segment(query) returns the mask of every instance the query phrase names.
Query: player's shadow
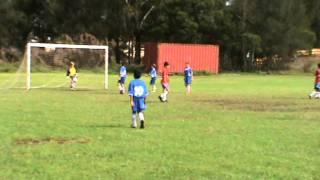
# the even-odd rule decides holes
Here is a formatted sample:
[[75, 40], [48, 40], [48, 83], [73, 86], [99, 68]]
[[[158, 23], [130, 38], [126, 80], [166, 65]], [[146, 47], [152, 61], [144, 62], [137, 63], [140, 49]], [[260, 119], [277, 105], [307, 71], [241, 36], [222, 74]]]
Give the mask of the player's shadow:
[[83, 88], [78, 88], [74, 90], [71, 90], [71, 89], [67, 87], [63, 87], [55, 88], [43, 87], [45, 88], [33, 89], [31, 90], [33, 91], [37, 91], [35, 90], [44, 91], [54, 91], [58, 92], [56, 91], [72, 92], [76, 93], [77, 92], [88, 92], [94, 94], [113, 94], [118, 95], [116, 94], [120, 95], [118, 91], [114, 90], [97, 89]]

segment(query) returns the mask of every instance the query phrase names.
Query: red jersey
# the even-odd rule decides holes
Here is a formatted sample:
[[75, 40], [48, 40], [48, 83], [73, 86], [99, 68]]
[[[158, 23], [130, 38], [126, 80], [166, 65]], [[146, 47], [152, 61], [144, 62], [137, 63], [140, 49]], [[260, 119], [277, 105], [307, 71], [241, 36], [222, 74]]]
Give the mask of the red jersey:
[[162, 84], [169, 83], [170, 79], [169, 81], [169, 70], [166, 68], [164, 68], [162, 74], [162, 81], [161, 82]]
[[315, 83], [320, 83], [320, 69], [316, 69], [318, 70], [315, 72]]

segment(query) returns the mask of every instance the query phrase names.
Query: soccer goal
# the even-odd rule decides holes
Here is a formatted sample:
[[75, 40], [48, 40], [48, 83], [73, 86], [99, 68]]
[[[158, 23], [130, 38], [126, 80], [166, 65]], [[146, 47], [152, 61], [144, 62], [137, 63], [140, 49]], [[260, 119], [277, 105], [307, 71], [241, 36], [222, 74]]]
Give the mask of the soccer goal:
[[[65, 75], [62, 75], [66, 69], [67, 64], [71, 61], [75, 62], [78, 72], [80, 72], [79, 82], [87, 82], [88, 87], [96, 82], [94, 81], [99, 81], [98, 83], [101, 88], [108, 89], [108, 46], [92, 45], [59, 44], [39, 43], [28, 43], [27, 46], [25, 56], [24, 65], [26, 77], [26, 83], [25, 88], [28, 90], [39, 87], [68, 87], [68, 80], [64, 78], [62, 81], [61, 77], [65, 77]], [[40, 67], [46, 67], [52, 71], [57, 71], [54, 73], [46, 73], [46, 70], [41, 70], [37, 71], [36, 69]], [[99, 68], [100, 76], [98, 73], [92, 74], [86, 72], [98, 71], [97, 70], [95, 70]], [[58, 83], [57, 79], [61, 79], [59, 83]], [[88, 79], [89, 76], [92, 79]], [[42, 80], [44, 82], [39, 82]], [[81, 87], [85, 87], [84, 85]]]

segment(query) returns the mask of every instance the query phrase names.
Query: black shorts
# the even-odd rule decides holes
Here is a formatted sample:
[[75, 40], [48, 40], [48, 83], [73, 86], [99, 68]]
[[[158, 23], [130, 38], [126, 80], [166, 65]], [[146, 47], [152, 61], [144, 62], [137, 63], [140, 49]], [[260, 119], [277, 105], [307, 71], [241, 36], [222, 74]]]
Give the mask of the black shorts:
[[150, 85], [155, 85], [156, 81], [156, 77], [152, 77], [150, 81]]

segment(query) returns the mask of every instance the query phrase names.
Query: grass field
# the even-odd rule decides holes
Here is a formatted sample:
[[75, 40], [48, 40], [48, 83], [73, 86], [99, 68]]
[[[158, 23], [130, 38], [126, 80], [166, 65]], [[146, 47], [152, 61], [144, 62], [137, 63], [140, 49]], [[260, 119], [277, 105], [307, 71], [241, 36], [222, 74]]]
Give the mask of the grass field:
[[[186, 96], [182, 78], [178, 76], [172, 78], [172, 92], [169, 98], [169, 103], [160, 103], [157, 98], [159, 91], [148, 98], [148, 108], [146, 112], [146, 130], [130, 129], [131, 114], [127, 95], [119, 95], [116, 86], [116, 76], [110, 76], [110, 89], [106, 91], [100, 89], [96, 90], [80, 89], [76, 91], [70, 91], [66, 88], [52, 89], [35, 89], [28, 92], [21, 90], [0, 90], [0, 179], [320, 179], [320, 100], [310, 100], [306, 97], [312, 89], [313, 76], [303, 75], [267, 75], [224, 74], [216, 76], [195, 77], [192, 96]], [[33, 74], [34, 80], [40, 82], [51, 76], [58, 78], [59, 74]], [[94, 82], [85, 79], [86, 75], [81, 75], [79, 82], [88, 86]], [[13, 75], [7, 74], [0, 74], [0, 83]], [[91, 79], [104, 80], [102, 75], [92, 75]]]

